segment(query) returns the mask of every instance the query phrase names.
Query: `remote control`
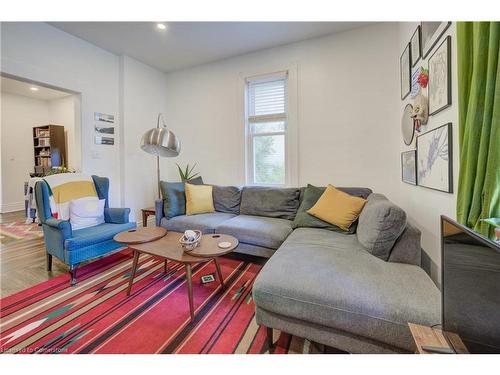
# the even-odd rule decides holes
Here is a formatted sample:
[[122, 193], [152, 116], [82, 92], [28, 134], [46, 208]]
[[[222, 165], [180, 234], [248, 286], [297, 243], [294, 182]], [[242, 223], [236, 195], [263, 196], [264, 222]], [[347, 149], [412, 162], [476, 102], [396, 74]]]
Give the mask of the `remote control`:
[[421, 348], [426, 351], [431, 353], [448, 354], [455, 354], [455, 352], [453, 349], [445, 347], [427, 346], [422, 346]]

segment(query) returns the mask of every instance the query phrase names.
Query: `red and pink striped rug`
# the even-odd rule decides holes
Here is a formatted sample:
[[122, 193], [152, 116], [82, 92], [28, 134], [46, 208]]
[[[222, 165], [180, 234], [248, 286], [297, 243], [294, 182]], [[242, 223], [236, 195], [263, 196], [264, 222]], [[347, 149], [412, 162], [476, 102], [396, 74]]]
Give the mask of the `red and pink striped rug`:
[[[223, 291], [217, 281], [206, 284], [201, 283], [200, 276], [216, 272], [213, 262], [197, 265], [193, 270], [193, 289], [196, 320], [190, 323], [184, 267], [179, 264], [170, 263], [169, 274], [163, 273], [163, 261], [147, 255], [142, 255], [130, 297], [125, 296], [131, 262], [131, 252], [126, 250], [81, 267], [79, 271], [79, 282], [76, 287], [69, 287], [68, 275], [62, 275], [16, 294], [0, 300], [0, 352], [9, 353], [222, 353], [264, 353], [268, 351], [265, 342], [265, 328], [256, 325], [251, 289], [256, 276], [263, 265], [234, 257], [225, 257], [220, 259], [223, 276], [228, 287]], [[275, 332], [276, 345], [274, 353], [310, 353], [323, 351], [320, 345], [283, 333]]]

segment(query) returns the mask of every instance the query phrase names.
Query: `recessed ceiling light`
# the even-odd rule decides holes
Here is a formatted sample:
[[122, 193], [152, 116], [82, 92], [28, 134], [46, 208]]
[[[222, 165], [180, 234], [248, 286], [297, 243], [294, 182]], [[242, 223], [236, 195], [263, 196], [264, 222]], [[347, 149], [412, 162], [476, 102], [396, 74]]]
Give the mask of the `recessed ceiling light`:
[[157, 23], [156, 26], [159, 30], [166, 30], [167, 27], [166, 26], [164, 23]]
[[39, 91], [39, 88], [37, 87], [30, 87], [30, 90], [33, 91]]

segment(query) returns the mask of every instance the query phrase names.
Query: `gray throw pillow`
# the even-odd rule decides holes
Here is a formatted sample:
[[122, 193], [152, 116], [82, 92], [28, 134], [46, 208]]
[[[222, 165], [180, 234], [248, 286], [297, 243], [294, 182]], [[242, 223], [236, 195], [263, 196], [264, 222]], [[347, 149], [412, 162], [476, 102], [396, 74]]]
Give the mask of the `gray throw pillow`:
[[368, 198], [366, 203], [359, 217], [357, 231], [358, 241], [373, 255], [385, 261], [388, 260], [392, 249], [396, 241], [403, 232], [406, 226], [406, 213], [399, 207], [390, 201], [382, 194], [371, 194]]
[[234, 214], [238, 215], [240, 210], [241, 194], [242, 193], [240, 188], [235, 186], [221, 186], [213, 185], [213, 195], [214, 207], [216, 211], [226, 213]]
[[[186, 207], [185, 190], [184, 182], [171, 182], [161, 181], [160, 184], [161, 193], [164, 200], [164, 216], [168, 219], [181, 215], [185, 215], [186, 211]], [[202, 185], [203, 181], [201, 177], [197, 177], [193, 179], [186, 182], [196, 185]]]
[[300, 188], [286, 188], [264, 187], [249, 186], [243, 188], [242, 193], [240, 209], [240, 214], [279, 218], [293, 220], [296, 214], [299, 204]]

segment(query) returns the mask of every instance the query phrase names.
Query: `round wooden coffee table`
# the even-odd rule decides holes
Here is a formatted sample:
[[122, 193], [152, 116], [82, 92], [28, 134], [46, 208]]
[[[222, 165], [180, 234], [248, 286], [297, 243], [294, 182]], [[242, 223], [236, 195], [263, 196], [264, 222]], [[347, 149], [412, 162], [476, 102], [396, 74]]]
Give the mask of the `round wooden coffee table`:
[[[183, 234], [178, 232], [168, 231], [168, 233], [159, 239], [150, 242], [134, 243], [129, 243], [129, 247], [134, 250], [134, 258], [126, 296], [130, 295], [131, 288], [136, 271], [139, 257], [142, 253], [165, 259], [165, 272], [167, 272], [167, 261], [172, 261], [184, 264], [185, 267], [191, 320], [194, 320], [193, 292], [192, 291], [192, 266], [199, 263], [214, 261], [218, 277], [222, 287], [224, 289], [224, 282], [218, 260], [218, 257], [232, 252], [239, 244], [238, 240], [233, 236], [221, 234], [207, 234], [202, 236], [199, 246], [190, 252], [186, 252], [179, 242]], [[217, 245], [221, 242], [228, 242], [232, 245], [227, 248], [221, 248]]]

